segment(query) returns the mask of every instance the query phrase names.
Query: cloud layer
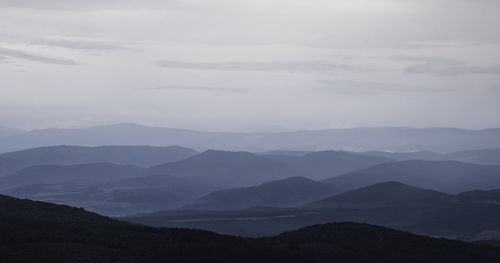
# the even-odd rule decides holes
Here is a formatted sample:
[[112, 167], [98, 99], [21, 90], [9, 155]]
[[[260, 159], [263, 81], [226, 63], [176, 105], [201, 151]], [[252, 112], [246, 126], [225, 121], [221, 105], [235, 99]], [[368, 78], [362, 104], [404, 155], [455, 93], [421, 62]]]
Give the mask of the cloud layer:
[[65, 58], [57, 58], [44, 56], [30, 53], [14, 49], [0, 48], [0, 55], [3, 55], [7, 57], [14, 58], [43, 63], [49, 64], [66, 65], [77, 65], [78, 63], [73, 60]]
[[[0, 76], [2, 83], [0, 90], [0, 126], [30, 128], [133, 122], [164, 126], [209, 130], [245, 130], [241, 127], [283, 127], [288, 130], [364, 126], [454, 126], [466, 128], [482, 128], [499, 126], [500, 94], [496, 88], [500, 82], [500, 5], [498, 0], [234, 0], [87, 0], [2, 0], [0, 4]], [[91, 122], [80, 122], [90, 116]]]

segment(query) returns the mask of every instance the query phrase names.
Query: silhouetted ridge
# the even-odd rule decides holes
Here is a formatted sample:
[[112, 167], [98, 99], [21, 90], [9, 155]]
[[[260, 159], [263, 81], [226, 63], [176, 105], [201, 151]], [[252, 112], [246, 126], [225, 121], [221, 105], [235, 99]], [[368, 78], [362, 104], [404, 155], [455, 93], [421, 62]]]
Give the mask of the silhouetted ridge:
[[389, 181], [396, 181], [413, 186], [441, 191], [451, 193], [456, 193], [473, 189], [480, 189], [484, 190], [500, 188], [500, 166], [486, 165], [481, 165], [451, 161], [436, 161], [413, 160], [387, 163], [377, 165], [360, 170], [324, 180], [323, 182], [330, 184], [340, 191], [346, 191], [378, 183]]
[[36, 184], [72, 183], [91, 183], [130, 178], [137, 177], [144, 175], [143, 169], [129, 165], [118, 165], [106, 163], [91, 163], [89, 164], [63, 165], [46, 165], [34, 166], [23, 169], [8, 176], [2, 177], [0, 179], [0, 188], [5, 189], [23, 185]]
[[480, 262], [491, 263], [500, 261], [500, 248], [476, 245], [463, 242], [419, 236], [378, 226], [352, 223], [337, 223], [312, 226], [268, 238], [251, 239], [220, 235], [205, 231], [182, 229], [155, 228], [123, 223], [75, 208], [0, 196], [0, 251], [3, 262], [98, 262], [146, 262], [150, 263], [161, 262], [270, 262], [284, 262], [288, 263], [309, 262], [342, 262], [346, 263], [391, 262], [411, 263], [416, 262], [454, 262]]
[[447, 194], [436, 191], [414, 187], [397, 182], [385, 182], [354, 190], [321, 200], [313, 202], [304, 206], [308, 208], [358, 208], [362, 209], [388, 207], [405, 207], [403, 208], [438, 206], [452, 201], [452, 195]]
[[208, 150], [192, 157], [180, 161], [157, 166], [147, 169], [150, 174], [167, 174], [182, 177], [196, 177], [201, 182], [218, 187], [220, 189], [230, 187], [249, 186], [275, 180], [298, 175], [298, 172], [287, 165], [258, 155], [247, 152], [235, 152]]
[[499, 147], [494, 149], [480, 149], [474, 150], [460, 151], [448, 153], [438, 153], [427, 151], [405, 152], [388, 152], [376, 151], [364, 152], [361, 154], [390, 158], [397, 160], [449, 160], [472, 163], [488, 165], [500, 165], [500, 151]]
[[301, 156], [279, 155], [267, 155], [268, 158], [285, 163], [296, 170], [301, 172], [305, 176], [309, 178], [319, 180], [368, 167], [378, 164], [395, 161], [391, 159], [341, 151], [331, 151], [312, 152]]
[[87, 146], [106, 145], [153, 145], [157, 146], [172, 145], [181, 145], [197, 149], [211, 149], [240, 150], [261, 152], [279, 149], [299, 149], [309, 151], [331, 149], [352, 149], [357, 151], [380, 150], [402, 151], [417, 150], [425, 150], [439, 152], [447, 152], [478, 149], [489, 147], [500, 147], [500, 129], [472, 130], [445, 128], [429, 128], [423, 129], [387, 127], [381, 128], [362, 128], [298, 131], [294, 132], [252, 133], [224, 132], [205, 132], [157, 127], [150, 127], [131, 124], [120, 124], [77, 129], [50, 129], [38, 130], [0, 137], [0, 152], [4, 152], [36, 147], [62, 144]]
[[257, 186], [242, 188], [237, 188], [213, 192], [199, 199], [192, 204], [185, 207], [185, 209], [214, 210], [230, 210], [243, 209], [260, 206], [291, 207], [297, 206], [305, 203], [309, 201], [318, 199], [329, 195], [332, 191], [327, 185], [302, 177], [292, 177], [281, 180], [265, 183]]
[[178, 161], [197, 154], [194, 150], [178, 146], [157, 147], [145, 146], [104, 146], [90, 147], [61, 145], [59, 146], [53, 146], [36, 148], [19, 151], [0, 154], [0, 175], [10, 173], [30, 166], [51, 164], [66, 165], [103, 162], [124, 165], [135, 165], [145, 167], [171, 162]]

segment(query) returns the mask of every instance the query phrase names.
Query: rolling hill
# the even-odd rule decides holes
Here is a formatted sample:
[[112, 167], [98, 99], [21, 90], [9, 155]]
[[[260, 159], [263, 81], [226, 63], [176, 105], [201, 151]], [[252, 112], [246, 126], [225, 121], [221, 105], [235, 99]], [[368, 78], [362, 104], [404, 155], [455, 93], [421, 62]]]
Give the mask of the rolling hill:
[[147, 170], [151, 174], [167, 174], [185, 178], [195, 178], [201, 183], [212, 185], [216, 188], [221, 189], [232, 187], [250, 186], [263, 183], [269, 181], [277, 180], [300, 175], [299, 172], [285, 164], [265, 157], [247, 152], [233, 152], [209, 150], [194, 156], [180, 161], [152, 167]]
[[310, 179], [319, 180], [368, 167], [378, 164], [395, 161], [388, 158], [370, 156], [359, 154], [342, 151], [330, 151], [311, 152], [300, 156], [280, 155], [270, 154], [265, 157], [285, 163]]
[[0, 154], [0, 175], [6, 175], [13, 172], [30, 166], [41, 165], [68, 165], [90, 163], [108, 163], [122, 165], [133, 165], [141, 167], [148, 167], [160, 164], [177, 161], [193, 156], [198, 153], [194, 150], [177, 146], [160, 147], [140, 146], [102, 146], [94, 147], [72, 146], [50, 146]]
[[500, 249], [493, 246], [485, 246], [457, 241], [431, 238], [371, 225], [351, 223], [338, 223], [317, 225], [281, 234], [275, 237], [251, 239], [220, 235], [210, 232], [197, 230], [154, 228], [120, 222], [75, 208], [0, 196], [0, 231], [2, 235], [0, 239], [0, 252], [4, 261], [9, 262], [202, 262], [326, 262], [334, 261], [349, 262], [454, 262], [498, 262], [500, 258]]
[[297, 208], [257, 208], [232, 211], [201, 211], [189, 210], [156, 212], [123, 218], [128, 221], [158, 226], [193, 228], [211, 230], [219, 233], [248, 236], [268, 236], [277, 234], [281, 232], [316, 224], [347, 221], [380, 225], [420, 234], [466, 240], [483, 240], [500, 239], [500, 212], [500, 191], [471, 191], [454, 195], [415, 187], [396, 182], [384, 182], [315, 201]]
[[57, 184], [66, 183], [70, 184], [93, 183], [144, 176], [144, 169], [135, 166], [127, 165], [118, 165], [106, 163], [92, 163], [90, 164], [62, 165], [48, 165], [34, 166], [23, 169], [10, 175], [6, 176], [0, 178], [0, 189], [7, 189], [25, 185], [38, 184]]
[[439, 206], [450, 203], [453, 199], [452, 195], [436, 191], [414, 187], [397, 182], [383, 182], [347, 192], [341, 194], [304, 205], [303, 208], [308, 208], [317, 209], [321, 208], [338, 209], [373, 209], [387, 207], [394, 207], [415, 208]]
[[361, 154], [383, 157], [401, 161], [406, 160], [449, 160], [479, 164], [488, 165], [500, 165], [500, 148], [493, 149], [480, 149], [474, 150], [460, 151], [448, 153], [436, 153], [427, 151], [405, 152], [386, 152], [376, 151], [364, 152]]
[[429, 161], [414, 160], [388, 163], [373, 166], [368, 168], [324, 180], [324, 182], [333, 186], [341, 192], [363, 187], [370, 185], [387, 181], [395, 181], [414, 186], [450, 193], [456, 193], [475, 189], [482, 190], [486, 190], [500, 188], [500, 166], [486, 165], [481, 165], [451, 161]]
[[305, 203], [325, 197], [331, 194], [332, 190], [329, 186], [303, 177], [292, 177], [281, 180], [269, 182], [259, 185], [251, 187], [222, 190], [213, 192], [199, 199], [190, 205], [183, 207], [183, 209], [210, 210], [237, 210], [246, 209], [254, 207], [262, 207], [266, 206], [273, 207], [295, 207]]

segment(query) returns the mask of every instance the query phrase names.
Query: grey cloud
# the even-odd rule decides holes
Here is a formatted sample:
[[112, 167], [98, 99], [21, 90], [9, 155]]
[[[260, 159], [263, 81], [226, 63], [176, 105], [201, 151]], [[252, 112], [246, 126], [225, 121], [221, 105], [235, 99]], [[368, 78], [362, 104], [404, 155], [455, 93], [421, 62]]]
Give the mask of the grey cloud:
[[240, 61], [211, 63], [203, 62], [187, 62], [171, 60], [158, 61], [159, 67], [172, 68], [189, 69], [235, 71], [291, 71], [295, 72], [299, 71], [306, 72], [320, 72], [343, 71], [366, 71], [366, 69], [345, 64], [335, 64], [318, 61], [294, 61], [286, 62], [282, 61], [260, 62], [244, 62]]
[[84, 11], [88, 11], [106, 9], [126, 8], [151, 7], [168, 7], [177, 2], [174, 0], [167, 0], [163, 1], [159, 0], [133, 0], [129, 1], [117, 0], [87, 0], [83, 1], [79, 0], [42, 0], [44, 1], [36, 0], [0, 0], [0, 7], [8, 7], [32, 9], [59, 10]]
[[13, 49], [0, 48], [0, 54], [8, 57], [15, 58], [23, 59], [27, 60], [32, 61], [49, 64], [70, 65], [77, 65], [78, 63], [70, 59], [64, 58], [56, 58], [48, 57], [40, 55], [33, 54]]
[[441, 75], [453, 75], [476, 74], [500, 74], [500, 65], [488, 66], [477, 66], [467, 65], [463, 63], [459, 63], [450, 65], [446, 64], [435, 64], [428, 63], [424, 64], [419, 64], [408, 67], [405, 70], [405, 72], [410, 73], [424, 74]]
[[469, 65], [463, 62], [448, 58], [442, 57], [432, 57], [404, 56], [394, 56], [393, 59], [401, 61], [416, 62], [421, 62], [418, 64], [411, 65], [405, 68], [405, 73], [420, 74], [427, 74], [441, 76], [450, 76], [472, 74], [500, 74], [500, 65], [485, 66], [481, 66]]
[[416, 85], [406, 84], [363, 81], [339, 80], [322, 80], [319, 81], [322, 86], [314, 89], [320, 91], [333, 92], [338, 94], [351, 95], [374, 95], [382, 93], [414, 93], [437, 92], [441, 92], [448, 91], [445, 89], [438, 88]]
[[30, 44], [49, 46], [83, 50], [110, 50], [125, 49], [125, 47], [119, 45], [107, 43], [88, 41], [63, 40], [47, 39], [38, 39], [30, 42]]
[[402, 55], [398, 56], [391, 56], [390, 58], [398, 61], [415, 62], [436, 63], [456, 63], [457, 61], [453, 59], [445, 57], [439, 56], [409, 56]]
[[175, 85], [171, 86], [163, 86], [151, 88], [141, 88], [138, 90], [149, 91], [166, 91], [170, 90], [191, 91], [209, 91], [222, 92], [239, 93], [243, 93], [247, 91], [246, 89], [238, 89], [225, 87], [209, 86], [188, 86], [178, 85]]

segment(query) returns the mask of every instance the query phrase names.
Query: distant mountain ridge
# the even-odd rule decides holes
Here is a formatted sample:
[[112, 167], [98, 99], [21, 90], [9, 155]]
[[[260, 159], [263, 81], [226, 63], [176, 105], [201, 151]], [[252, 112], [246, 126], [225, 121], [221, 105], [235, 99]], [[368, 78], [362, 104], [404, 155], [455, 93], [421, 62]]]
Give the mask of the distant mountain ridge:
[[138, 167], [129, 165], [118, 165], [106, 163], [93, 163], [89, 164], [61, 165], [45, 165], [29, 167], [16, 172], [8, 176], [0, 177], [0, 189], [11, 188], [18, 186], [33, 184], [57, 184], [66, 183], [71, 184], [104, 182], [114, 180], [144, 176], [144, 170]]
[[492, 165], [500, 165], [500, 148], [489, 148], [487, 149], [482, 149], [462, 151], [453, 152], [444, 154], [426, 151], [406, 152], [381, 152], [379, 151], [363, 152], [360, 154], [389, 158], [402, 161], [405, 160], [451, 160], [463, 162], [468, 162], [477, 164]]
[[169, 174], [181, 177], [195, 178], [200, 182], [216, 186], [220, 188], [240, 186], [250, 186], [268, 181], [276, 180], [299, 175], [299, 173], [287, 165], [262, 156], [246, 152], [235, 152], [208, 150], [189, 158], [176, 162], [152, 167], [147, 170], [151, 174]]
[[270, 154], [264, 156], [274, 160], [282, 162], [288, 165], [298, 171], [306, 177], [317, 180], [328, 178], [375, 165], [395, 161], [395, 160], [383, 157], [379, 157], [348, 152], [328, 150], [328, 151], [311, 152], [298, 156]]
[[109, 145], [150, 145], [155, 146], [180, 145], [198, 150], [214, 149], [262, 152], [277, 149], [311, 151], [337, 149], [364, 151], [374, 150], [383, 151], [387, 150], [396, 151], [425, 150], [439, 152], [447, 152], [485, 148], [500, 147], [500, 129], [469, 130], [452, 128], [401, 128], [397, 127], [377, 128], [360, 128], [264, 133], [212, 132], [205, 132], [177, 129], [141, 126], [133, 124], [118, 124], [78, 129], [48, 129], [31, 131], [0, 138], [0, 152], [5, 152], [43, 146], [58, 145], [62, 144], [88, 146]]
[[212, 210], [236, 210], [245, 209], [262, 206], [282, 207], [295, 207], [308, 202], [328, 196], [332, 191], [329, 186], [303, 177], [291, 177], [282, 180], [269, 182], [255, 186], [243, 188], [238, 188], [216, 191], [209, 194], [199, 199], [190, 205], [183, 207], [183, 209]]
[[480, 189], [484, 190], [500, 188], [500, 166], [496, 165], [482, 165], [452, 161], [439, 161], [411, 160], [410, 161], [392, 162], [380, 164], [363, 169], [327, 179], [322, 182], [335, 186], [338, 191], [342, 192], [359, 188], [378, 183], [389, 181], [397, 181], [406, 184], [418, 187], [436, 190], [449, 193], [456, 193], [466, 191], [473, 189]]
[[310, 208], [314, 209], [323, 208], [348, 209], [371, 209], [387, 207], [393, 207], [416, 208], [432, 206], [438, 206], [452, 201], [453, 195], [431, 190], [418, 188], [397, 182], [382, 182], [359, 189], [354, 190], [321, 200], [317, 200], [301, 207], [306, 208]]
[[0, 137], [4, 137], [13, 135], [23, 133], [24, 131], [19, 129], [4, 127], [0, 126]]
[[52, 146], [36, 148], [0, 154], [0, 176], [31, 166], [40, 165], [68, 165], [90, 163], [110, 163], [120, 165], [133, 165], [143, 167], [148, 167], [160, 164], [178, 161], [195, 155], [199, 153], [191, 149], [178, 146], [155, 147], [149, 146], [103, 146], [91, 147], [79, 146], [61, 145], [59, 146]]
[[[500, 188], [500, 166], [480, 165], [450, 161], [407, 161], [395, 162], [389, 159], [336, 151], [315, 152], [300, 156], [268, 155], [259, 155], [246, 152], [234, 152], [209, 150], [177, 161], [146, 168], [142, 167], [100, 163], [69, 165], [49, 165], [31, 166], [0, 178], [0, 192], [13, 196], [80, 206], [103, 214], [117, 216], [159, 210], [174, 209], [191, 204], [193, 209], [243, 209], [255, 206], [268, 206], [287, 207], [299, 205], [325, 197], [382, 182], [395, 181], [418, 187], [436, 190], [448, 193], [456, 193], [478, 189], [485, 190]], [[49, 148], [42, 148], [31, 151], [12, 153], [26, 155], [30, 153], [37, 158]], [[309, 180], [323, 177], [332, 176], [319, 182]], [[46, 156], [42, 155], [44, 161], [53, 159], [50, 154]], [[285, 179], [294, 177], [305, 177], [301, 179]], [[348, 171], [341, 175], [337, 175], [341, 171]], [[280, 195], [283, 191], [288, 194]], [[296, 182], [302, 180], [303, 184]]]

